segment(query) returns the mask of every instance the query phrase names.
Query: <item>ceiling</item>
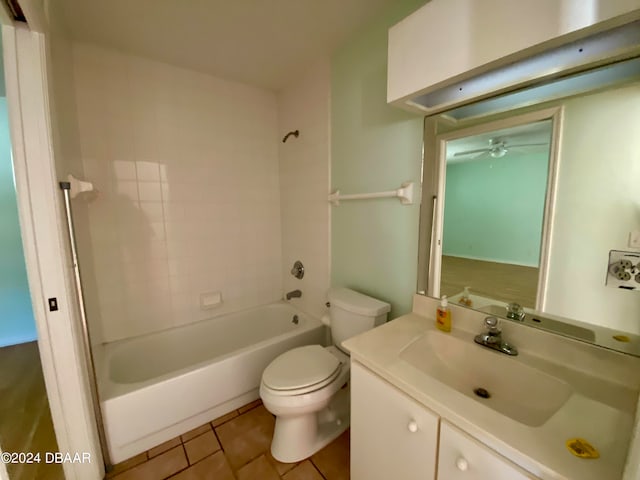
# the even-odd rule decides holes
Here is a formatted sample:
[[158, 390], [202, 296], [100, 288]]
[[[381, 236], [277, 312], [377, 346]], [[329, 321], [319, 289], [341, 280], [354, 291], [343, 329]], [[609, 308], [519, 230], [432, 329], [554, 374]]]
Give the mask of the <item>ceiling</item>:
[[393, 4], [395, 0], [108, 0], [57, 0], [52, 4], [61, 9], [73, 40], [92, 43], [217, 76], [278, 91], [304, 72], [305, 68], [327, 55], [385, 7]]
[[[446, 158], [448, 163], [469, 161], [489, 157], [481, 152], [462, 156], [455, 156], [456, 153], [489, 148], [490, 140], [504, 141], [507, 148], [506, 155], [524, 154], [548, 152], [550, 148], [550, 142], [552, 130], [552, 120], [545, 120], [526, 124], [457, 139], [447, 142]], [[531, 144], [541, 144], [536, 146], [516, 147], [518, 145], [529, 145]]]

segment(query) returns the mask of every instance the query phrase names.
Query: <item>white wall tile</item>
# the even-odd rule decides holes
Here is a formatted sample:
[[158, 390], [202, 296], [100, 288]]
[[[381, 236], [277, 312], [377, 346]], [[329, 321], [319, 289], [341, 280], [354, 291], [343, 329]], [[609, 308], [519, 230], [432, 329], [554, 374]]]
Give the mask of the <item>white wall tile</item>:
[[[242, 308], [273, 302], [281, 297], [282, 278], [277, 106], [275, 95], [271, 92], [137, 57], [89, 45], [74, 44], [74, 70], [81, 153], [86, 174], [102, 191], [88, 211], [94, 262], [104, 341], [111, 341], [181, 325]], [[222, 291], [224, 303], [214, 310], [200, 310], [200, 294], [207, 291]]]
[[[282, 252], [282, 271], [284, 292], [300, 288], [304, 296], [291, 301], [302, 309], [318, 317], [325, 313], [326, 294], [329, 287], [329, 205], [327, 199], [329, 188], [329, 166], [330, 154], [329, 135], [330, 65], [328, 59], [322, 59], [304, 77], [294, 82], [280, 93], [278, 98], [279, 112], [279, 134], [281, 139], [288, 131], [300, 129], [299, 138], [292, 137], [285, 143], [279, 143], [279, 165], [281, 192]], [[306, 272], [302, 281], [289, 274], [295, 260], [301, 260], [305, 266]]]

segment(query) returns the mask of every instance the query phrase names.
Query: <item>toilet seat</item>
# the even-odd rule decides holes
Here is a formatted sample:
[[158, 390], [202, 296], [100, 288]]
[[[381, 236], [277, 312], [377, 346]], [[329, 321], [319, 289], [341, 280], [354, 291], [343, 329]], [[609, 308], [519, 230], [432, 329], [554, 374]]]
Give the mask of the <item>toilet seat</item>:
[[296, 348], [284, 353], [278, 357], [265, 369], [262, 379], [262, 383], [272, 394], [285, 396], [300, 395], [318, 390], [333, 382], [340, 373], [342, 362], [334, 355], [318, 344]]

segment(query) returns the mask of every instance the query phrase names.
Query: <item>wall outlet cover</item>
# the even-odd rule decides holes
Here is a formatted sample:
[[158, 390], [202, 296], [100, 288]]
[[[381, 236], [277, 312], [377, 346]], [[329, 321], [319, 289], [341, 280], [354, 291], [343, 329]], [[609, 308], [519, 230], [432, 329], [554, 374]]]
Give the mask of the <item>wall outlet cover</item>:
[[640, 252], [631, 252], [615, 250], [609, 251], [609, 257], [606, 281], [606, 285], [609, 287], [635, 291], [640, 291]]
[[631, 249], [632, 248], [640, 249], [640, 230], [638, 231], [634, 231], [630, 232], [628, 245]]

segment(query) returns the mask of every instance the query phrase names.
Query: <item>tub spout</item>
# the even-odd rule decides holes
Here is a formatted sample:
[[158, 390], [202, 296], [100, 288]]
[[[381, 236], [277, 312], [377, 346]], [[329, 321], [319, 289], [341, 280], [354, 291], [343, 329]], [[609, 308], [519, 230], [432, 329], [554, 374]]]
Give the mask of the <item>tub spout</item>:
[[299, 298], [303, 295], [302, 294], [301, 290], [296, 290], [286, 293], [286, 299], [289, 300], [292, 298]]

